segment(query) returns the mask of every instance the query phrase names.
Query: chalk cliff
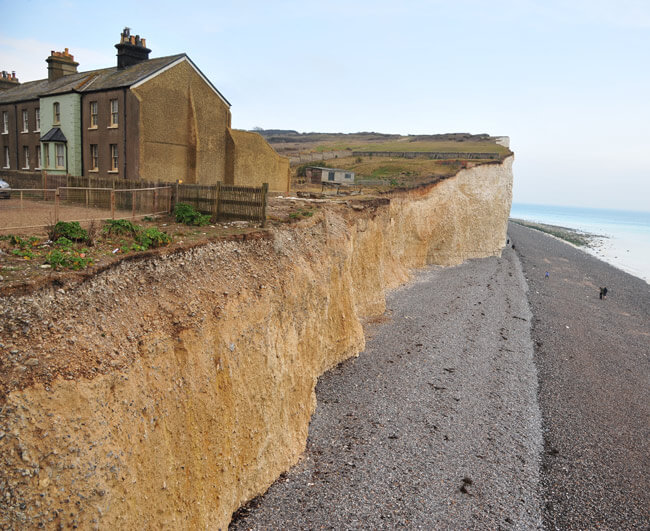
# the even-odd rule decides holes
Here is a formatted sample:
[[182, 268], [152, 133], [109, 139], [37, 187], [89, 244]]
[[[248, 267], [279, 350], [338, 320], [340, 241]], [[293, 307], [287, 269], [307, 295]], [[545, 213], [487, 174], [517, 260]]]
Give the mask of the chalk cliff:
[[[266, 489], [303, 451], [315, 402], [314, 388], [319, 375], [364, 348], [362, 321], [385, 311], [384, 293], [409, 279], [409, 270], [429, 264], [452, 265], [469, 258], [499, 255], [504, 244], [512, 189], [512, 157], [499, 164], [477, 165], [431, 187], [396, 194], [388, 199], [328, 208], [296, 225], [273, 229], [269, 237], [236, 242], [224, 241], [137, 262], [124, 262], [88, 281], [65, 289], [48, 288], [27, 296], [6, 297], [0, 300], [2, 371], [12, 371], [12, 385], [0, 402], [0, 525], [18, 527], [65, 525], [104, 529], [189, 528], [225, 529], [234, 509]], [[51, 381], [46, 378], [49, 365], [61, 354], [72, 358], [67, 372]]]

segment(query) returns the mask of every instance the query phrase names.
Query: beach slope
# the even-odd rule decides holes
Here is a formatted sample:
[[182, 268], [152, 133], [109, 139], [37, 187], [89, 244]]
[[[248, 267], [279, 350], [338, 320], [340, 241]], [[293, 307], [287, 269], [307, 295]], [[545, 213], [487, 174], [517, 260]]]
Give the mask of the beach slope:
[[[534, 316], [532, 333], [540, 382], [539, 397], [545, 435], [545, 448], [542, 461], [543, 517], [546, 528], [579, 529], [596, 528], [625, 529], [650, 527], [650, 289], [647, 283], [556, 239], [534, 230], [511, 223], [509, 227], [510, 242], [515, 244], [529, 287], [529, 302]], [[606, 299], [599, 299], [599, 287], [608, 287]]]

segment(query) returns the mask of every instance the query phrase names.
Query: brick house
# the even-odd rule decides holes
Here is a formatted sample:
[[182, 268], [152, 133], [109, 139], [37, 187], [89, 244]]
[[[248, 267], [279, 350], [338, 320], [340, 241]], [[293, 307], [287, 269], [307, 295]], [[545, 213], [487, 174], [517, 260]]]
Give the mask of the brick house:
[[3, 72], [0, 78], [0, 166], [5, 176], [14, 171], [28, 171], [155, 181], [207, 184], [221, 183], [256, 186], [268, 181], [270, 190], [287, 192], [289, 185], [289, 161], [275, 152], [260, 135], [231, 129], [230, 104], [185, 53], [150, 59], [145, 39], [132, 35], [126, 27], [117, 45], [117, 63], [114, 67], [84, 72], [77, 72], [78, 65], [68, 50], [53, 53], [47, 58], [49, 78], [20, 84], [14, 74]]

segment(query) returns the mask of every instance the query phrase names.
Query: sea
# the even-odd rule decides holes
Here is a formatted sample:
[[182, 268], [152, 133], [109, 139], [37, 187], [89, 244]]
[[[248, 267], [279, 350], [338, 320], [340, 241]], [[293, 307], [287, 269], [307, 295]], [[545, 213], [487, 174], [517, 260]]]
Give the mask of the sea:
[[569, 228], [596, 235], [592, 245], [584, 250], [621, 269], [650, 283], [650, 212], [559, 206], [513, 203], [509, 217]]

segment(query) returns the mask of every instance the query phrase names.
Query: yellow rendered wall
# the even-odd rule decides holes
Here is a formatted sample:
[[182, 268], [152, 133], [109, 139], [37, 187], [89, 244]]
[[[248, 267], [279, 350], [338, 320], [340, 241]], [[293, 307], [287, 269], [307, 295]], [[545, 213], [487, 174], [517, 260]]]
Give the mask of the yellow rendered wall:
[[140, 132], [140, 178], [145, 180], [173, 182], [179, 179], [186, 183], [214, 184], [225, 179], [226, 167], [226, 147], [227, 133], [230, 122], [230, 111], [228, 106], [201, 77], [186, 60], [132, 90], [140, 102], [139, 128]]
[[290, 180], [289, 173], [289, 159], [278, 155], [260, 134], [237, 130], [229, 129], [231, 151], [228, 156], [230, 172], [224, 181], [228, 184], [247, 186], [259, 186], [263, 183], [269, 183], [269, 191], [288, 193]]

